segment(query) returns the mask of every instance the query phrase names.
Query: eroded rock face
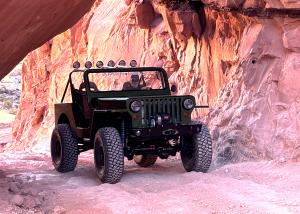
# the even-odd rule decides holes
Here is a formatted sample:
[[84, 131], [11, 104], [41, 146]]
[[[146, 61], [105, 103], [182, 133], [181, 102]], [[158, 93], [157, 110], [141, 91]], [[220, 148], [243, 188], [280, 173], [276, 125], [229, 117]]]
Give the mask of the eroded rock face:
[[66, 0], [51, 0], [47, 1], [31, 0], [21, 1], [14, 0], [1, 3], [0, 24], [0, 57], [0, 64], [1, 68], [0, 75], [0, 80], [11, 71], [13, 67], [19, 63], [26, 55], [26, 54], [40, 46], [51, 38], [67, 29], [75, 23], [90, 9], [93, 4], [94, 0], [76, 0], [72, 1]]
[[300, 2], [296, 0], [201, 0], [206, 4], [212, 4], [216, 5], [220, 7], [226, 7], [233, 8], [231, 7], [240, 8], [300, 8]]
[[[151, 22], [141, 28], [138, 20], [141, 19], [134, 2], [122, 2], [115, 0], [104, 0], [94, 5], [93, 9], [77, 24], [30, 54], [23, 63], [23, 93], [14, 132], [20, 146], [13, 144], [11, 148], [23, 148], [36, 143], [32, 138], [50, 134], [53, 123], [53, 103], [60, 101], [72, 61], [78, 60], [82, 62], [89, 60], [96, 61], [100, 59], [106, 62], [110, 59], [116, 60], [125, 59], [125, 60], [136, 59], [140, 66], [148, 65], [162, 66], [167, 70], [170, 82], [178, 84], [179, 94], [193, 94], [199, 104], [211, 104], [210, 112], [196, 110], [194, 117], [202, 120], [207, 113], [206, 120], [210, 127], [214, 142], [216, 162], [236, 161], [257, 158], [284, 158], [298, 160], [300, 153], [300, 117], [299, 58], [299, 18], [280, 18], [264, 19], [256, 17], [248, 17], [238, 13], [220, 12], [208, 9], [191, 9], [185, 5], [184, 9], [174, 10], [167, 9], [163, 4], [153, 3], [154, 17]], [[288, 7], [288, 0], [281, 4]], [[38, 83], [42, 87], [33, 87]]]

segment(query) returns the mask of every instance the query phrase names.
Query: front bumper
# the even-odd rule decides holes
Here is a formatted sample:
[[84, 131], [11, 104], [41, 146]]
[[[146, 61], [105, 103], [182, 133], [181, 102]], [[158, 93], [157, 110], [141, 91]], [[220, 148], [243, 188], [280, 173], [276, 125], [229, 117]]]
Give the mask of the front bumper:
[[202, 124], [192, 124], [188, 125], [174, 124], [164, 124], [164, 125], [153, 127], [136, 129], [132, 129], [129, 136], [134, 139], [140, 141], [138, 140], [145, 141], [143, 140], [158, 139], [172, 139], [179, 136], [193, 136], [193, 134], [200, 132], [202, 127]]

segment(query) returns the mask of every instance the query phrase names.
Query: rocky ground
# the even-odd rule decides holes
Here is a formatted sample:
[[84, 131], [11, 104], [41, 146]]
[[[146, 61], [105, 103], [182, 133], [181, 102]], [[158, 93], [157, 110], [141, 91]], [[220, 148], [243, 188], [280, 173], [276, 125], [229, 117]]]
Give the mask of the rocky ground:
[[92, 152], [87, 152], [80, 157], [78, 165], [74, 172], [61, 174], [54, 171], [48, 154], [26, 153], [0, 153], [0, 207], [1, 213], [300, 213], [300, 195], [299, 191], [300, 185], [300, 163], [290, 163], [269, 161], [255, 162], [248, 162], [224, 166], [219, 168], [211, 169], [208, 174], [196, 173], [185, 173], [180, 161], [176, 159], [164, 161], [159, 161], [153, 168], [141, 168], [131, 162], [126, 162], [125, 173], [121, 182], [114, 185], [102, 184], [97, 180], [94, 169]]

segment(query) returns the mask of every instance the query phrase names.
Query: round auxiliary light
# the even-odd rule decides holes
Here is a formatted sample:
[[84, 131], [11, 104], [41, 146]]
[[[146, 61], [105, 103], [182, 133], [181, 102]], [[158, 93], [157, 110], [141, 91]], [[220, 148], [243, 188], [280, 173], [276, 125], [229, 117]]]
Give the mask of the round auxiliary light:
[[87, 61], [86, 63], [85, 61], [85, 66], [88, 70], [89, 69], [92, 67], [92, 62], [91, 61]]
[[140, 136], [141, 134], [141, 130], [137, 130], [135, 133], [136, 136]]
[[142, 107], [142, 103], [139, 101], [134, 101], [130, 104], [130, 108], [132, 112], [136, 113], [140, 111]]
[[76, 69], [80, 68], [80, 63], [77, 61], [76, 60], [73, 64], [73, 68]]
[[107, 65], [107, 66], [111, 67], [115, 67], [115, 62], [112, 60], [110, 60]]
[[194, 103], [192, 99], [188, 98], [186, 99], [185, 99], [183, 103], [183, 107], [187, 110], [190, 110], [194, 108]]
[[156, 122], [154, 118], [153, 117], [150, 121], [150, 125], [151, 127], [155, 127], [156, 126]]
[[120, 66], [126, 66], [126, 62], [123, 60], [122, 60], [117, 64]]
[[130, 65], [132, 67], [136, 67], [137, 65], [137, 61], [135, 60], [131, 60]]
[[98, 68], [102, 68], [104, 65], [105, 64], [101, 61], [98, 61], [96, 64], [97, 69]]

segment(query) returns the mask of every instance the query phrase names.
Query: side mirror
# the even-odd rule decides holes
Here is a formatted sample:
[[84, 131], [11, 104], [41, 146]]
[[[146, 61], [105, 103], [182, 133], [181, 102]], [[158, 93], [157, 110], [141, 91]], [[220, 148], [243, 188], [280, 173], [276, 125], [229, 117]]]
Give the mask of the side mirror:
[[177, 91], [177, 86], [176, 85], [172, 85], [171, 88], [171, 92], [176, 93]]

